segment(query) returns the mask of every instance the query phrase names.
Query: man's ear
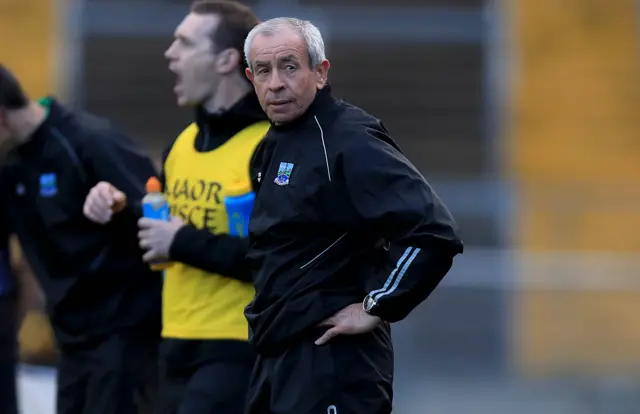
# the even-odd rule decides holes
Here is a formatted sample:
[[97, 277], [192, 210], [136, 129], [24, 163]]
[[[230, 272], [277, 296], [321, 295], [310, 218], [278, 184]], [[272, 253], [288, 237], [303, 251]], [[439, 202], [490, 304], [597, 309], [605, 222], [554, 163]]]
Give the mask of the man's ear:
[[227, 74], [237, 70], [238, 65], [240, 65], [241, 61], [241, 57], [239, 51], [231, 48], [219, 52], [218, 57], [216, 64], [216, 69], [219, 74]]
[[316, 68], [315, 73], [316, 71], [317, 82], [316, 80], [317, 89], [322, 89], [326, 84], [328, 79], [328, 75], [330, 67], [330, 62], [326, 59], [320, 63]]
[[245, 68], [245, 74], [248, 79], [253, 83], [254, 77], [254, 76], [250, 68]]

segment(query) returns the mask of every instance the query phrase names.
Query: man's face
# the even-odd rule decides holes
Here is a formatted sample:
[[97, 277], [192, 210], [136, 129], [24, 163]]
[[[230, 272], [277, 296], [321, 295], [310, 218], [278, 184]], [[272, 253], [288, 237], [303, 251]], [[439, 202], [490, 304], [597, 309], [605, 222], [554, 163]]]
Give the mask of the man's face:
[[301, 35], [289, 28], [285, 28], [271, 35], [259, 34], [254, 38], [250, 48], [249, 59], [252, 69], [246, 71], [247, 76], [252, 82], [262, 107], [265, 112], [274, 123], [279, 124], [290, 122], [303, 114], [315, 99], [316, 92], [325, 85], [330, 64], [326, 60], [315, 68], [310, 68], [309, 55], [307, 47]]
[[177, 77], [174, 89], [179, 106], [191, 106], [201, 104], [216, 93], [220, 79], [216, 69], [216, 57], [211, 36], [218, 27], [220, 20], [219, 16], [190, 13], [176, 29], [174, 41], [165, 53], [165, 57], [170, 61], [169, 68]]

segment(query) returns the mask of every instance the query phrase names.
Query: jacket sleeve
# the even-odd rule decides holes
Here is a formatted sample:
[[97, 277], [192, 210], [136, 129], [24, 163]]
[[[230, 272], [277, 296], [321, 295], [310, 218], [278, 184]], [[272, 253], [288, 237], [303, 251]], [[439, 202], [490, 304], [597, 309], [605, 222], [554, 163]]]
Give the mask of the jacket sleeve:
[[116, 215], [110, 224], [114, 226], [122, 226], [134, 229], [137, 234], [137, 221], [140, 216], [140, 202], [145, 194], [145, 184], [149, 177], [158, 175], [151, 159], [127, 136], [110, 128], [110, 130], [94, 134], [91, 140], [86, 143], [83, 153], [85, 163], [90, 166], [93, 178], [96, 182], [103, 181], [109, 182], [121, 191], [127, 195], [127, 208], [122, 212]]
[[177, 232], [170, 249], [170, 259], [177, 261], [214, 273], [246, 282], [252, 282], [250, 270], [246, 262], [245, 258], [249, 248], [249, 243], [247, 239], [222, 234], [217, 236], [204, 229], [198, 229], [188, 224]]
[[363, 305], [373, 314], [389, 322], [399, 321], [405, 317], [433, 291], [452, 266], [454, 256], [462, 252], [463, 246], [457, 232], [457, 227], [451, 215], [425, 179], [404, 156], [382, 129], [367, 128], [365, 132], [357, 131], [352, 143], [344, 152], [343, 168], [348, 192], [359, 222], [391, 243], [391, 254], [398, 258], [395, 267], [389, 274], [382, 277], [365, 298]]

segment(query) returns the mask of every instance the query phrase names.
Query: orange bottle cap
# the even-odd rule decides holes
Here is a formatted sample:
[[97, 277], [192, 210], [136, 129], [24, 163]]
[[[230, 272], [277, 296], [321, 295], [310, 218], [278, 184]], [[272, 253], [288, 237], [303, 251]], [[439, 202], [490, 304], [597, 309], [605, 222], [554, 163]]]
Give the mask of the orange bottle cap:
[[148, 180], [145, 187], [147, 193], [158, 192], [162, 191], [161, 190], [161, 184], [157, 177], [151, 176]]

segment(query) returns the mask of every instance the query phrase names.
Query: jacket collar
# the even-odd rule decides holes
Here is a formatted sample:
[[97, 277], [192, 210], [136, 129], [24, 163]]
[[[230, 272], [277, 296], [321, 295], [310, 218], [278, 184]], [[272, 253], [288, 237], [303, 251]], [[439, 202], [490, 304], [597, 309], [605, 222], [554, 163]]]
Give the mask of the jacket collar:
[[327, 83], [324, 87], [317, 92], [314, 100], [304, 113], [299, 117], [291, 121], [284, 124], [276, 125], [272, 122], [271, 123], [273, 129], [280, 131], [285, 131], [290, 130], [304, 124], [315, 116], [321, 116], [333, 110], [338, 105], [338, 100], [333, 95], [331, 89], [331, 85]]
[[210, 127], [214, 127], [218, 130], [226, 127], [234, 129], [239, 125], [246, 125], [265, 120], [267, 119], [260, 105], [256, 95], [252, 90], [232, 106], [230, 108], [222, 110], [216, 113], [209, 113], [201, 106], [197, 106], [196, 111], [195, 119], [200, 131]]
[[48, 111], [45, 119], [26, 141], [22, 143], [15, 148], [15, 152], [23, 156], [40, 152], [47, 140], [52, 127], [70, 118], [72, 114], [53, 97], [48, 96], [39, 100], [38, 103]]

